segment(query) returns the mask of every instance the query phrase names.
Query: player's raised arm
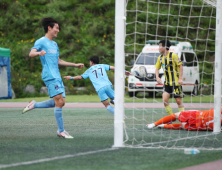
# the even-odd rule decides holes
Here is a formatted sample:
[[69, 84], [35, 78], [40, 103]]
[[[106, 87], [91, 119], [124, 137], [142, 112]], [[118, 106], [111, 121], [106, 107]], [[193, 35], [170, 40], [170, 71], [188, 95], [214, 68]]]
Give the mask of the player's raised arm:
[[37, 51], [37, 49], [32, 49], [29, 54], [29, 58], [30, 57], [42, 56], [46, 54], [47, 53], [43, 50], [41, 51]]
[[71, 79], [76, 80], [84, 79], [81, 77], [83, 76], [77, 76], [73, 77], [69, 76], [65, 76], [63, 77], [67, 80], [73, 80]]
[[[125, 74], [128, 75], [132, 75], [129, 71], [125, 71]], [[110, 70], [115, 70], [115, 67], [114, 66], [110, 66]]]
[[84, 64], [82, 63], [78, 63], [78, 64], [64, 61], [59, 58], [59, 60], [58, 64], [63, 66], [67, 66], [74, 67], [83, 68], [84, 66]]

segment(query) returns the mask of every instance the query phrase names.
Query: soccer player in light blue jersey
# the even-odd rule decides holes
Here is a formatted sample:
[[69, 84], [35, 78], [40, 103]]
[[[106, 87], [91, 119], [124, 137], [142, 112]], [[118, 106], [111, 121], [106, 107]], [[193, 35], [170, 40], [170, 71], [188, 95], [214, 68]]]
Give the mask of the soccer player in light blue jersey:
[[[67, 76], [63, 77], [68, 80], [77, 80], [89, 78], [91, 81], [101, 101], [107, 109], [110, 112], [114, 114], [114, 109], [110, 104], [108, 100], [109, 97], [112, 100], [114, 100], [114, 91], [111, 83], [107, 75], [106, 71], [113, 70], [116, 68], [113, 66], [108, 65], [104, 64], [99, 64], [99, 57], [97, 56], [92, 56], [90, 59], [90, 65], [91, 67], [84, 72], [85, 73], [80, 76], [74, 76], [76, 77]], [[130, 72], [126, 71], [124, 72], [128, 75], [132, 74]]]
[[57, 43], [52, 38], [56, 38], [59, 31], [59, 27], [58, 23], [55, 19], [48, 17], [50, 18], [43, 18], [42, 22], [45, 32], [45, 36], [37, 40], [34, 45], [29, 54], [29, 57], [34, 57], [39, 56], [42, 64], [42, 78], [44, 82], [48, 89], [50, 98], [54, 98], [49, 100], [41, 102], [36, 102], [33, 100], [25, 107], [22, 113], [29, 111], [35, 108], [47, 108], [54, 107], [54, 112], [58, 127], [57, 136], [70, 139], [73, 138], [69, 133], [65, 131], [63, 123], [62, 108], [65, 104], [65, 90], [62, 79], [60, 73], [58, 65], [59, 65], [82, 68], [85, 65], [81, 63], [77, 64], [63, 61], [59, 57], [59, 49]]

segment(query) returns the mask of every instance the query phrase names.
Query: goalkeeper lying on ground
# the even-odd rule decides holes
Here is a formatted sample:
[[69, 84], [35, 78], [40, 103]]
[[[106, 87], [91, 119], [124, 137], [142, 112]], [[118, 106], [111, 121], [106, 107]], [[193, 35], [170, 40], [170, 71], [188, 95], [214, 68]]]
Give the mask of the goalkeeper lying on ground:
[[[179, 112], [173, 114], [168, 116], [166, 116], [156, 122], [151, 124], [147, 124], [148, 129], [151, 129], [155, 127], [170, 129], [182, 129], [194, 131], [200, 130], [204, 131], [205, 130], [213, 130], [214, 114], [214, 109], [212, 109], [210, 110], [201, 111], [195, 110], [191, 110]], [[177, 118], [181, 123], [166, 124], [164, 124], [172, 121], [176, 121]], [[222, 115], [222, 111], [221, 109], [221, 113]], [[222, 119], [221, 122], [222, 124]]]
[[[116, 68], [113, 66], [108, 65], [104, 64], [99, 64], [99, 57], [97, 56], [92, 56], [90, 59], [90, 65], [91, 67], [87, 70], [80, 76], [70, 77], [72, 76], [65, 76], [64, 78], [68, 80], [72, 79], [75, 80], [85, 79], [89, 77], [101, 101], [107, 109], [110, 112], [114, 114], [114, 109], [110, 104], [108, 100], [109, 97], [112, 100], [114, 100], [114, 91], [112, 85], [112, 84], [109, 80], [108, 75], [107, 77], [106, 71], [113, 70]], [[131, 73], [127, 71], [125, 71], [125, 74], [130, 75]]]

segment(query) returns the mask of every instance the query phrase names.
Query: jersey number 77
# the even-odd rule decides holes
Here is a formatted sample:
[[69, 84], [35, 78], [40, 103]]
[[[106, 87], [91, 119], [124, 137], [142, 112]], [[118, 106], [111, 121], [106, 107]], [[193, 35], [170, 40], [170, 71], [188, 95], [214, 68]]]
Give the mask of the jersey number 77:
[[97, 69], [98, 71], [100, 69], [101, 70], [101, 74], [103, 77], [103, 72], [101, 67], [99, 68], [98, 68], [92, 71], [92, 74], [94, 71], [97, 79], [98, 79]]

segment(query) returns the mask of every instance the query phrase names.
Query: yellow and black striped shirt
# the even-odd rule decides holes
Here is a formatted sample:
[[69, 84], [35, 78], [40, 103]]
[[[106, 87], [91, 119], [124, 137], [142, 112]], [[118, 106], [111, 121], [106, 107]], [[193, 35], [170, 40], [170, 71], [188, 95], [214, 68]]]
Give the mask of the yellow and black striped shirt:
[[167, 56], [161, 55], [158, 58], [157, 62], [155, 66], [158, 70], [162, 67], [164, 71], [165, 77], [165, 85], [169, 85], [171, 86], [175, 85], [178, 86], [179, 72], [179, 65], [180, 65], [184, 64], [180, 61], [180, 59], [177, 54], [170, 52], [169, 52]]

